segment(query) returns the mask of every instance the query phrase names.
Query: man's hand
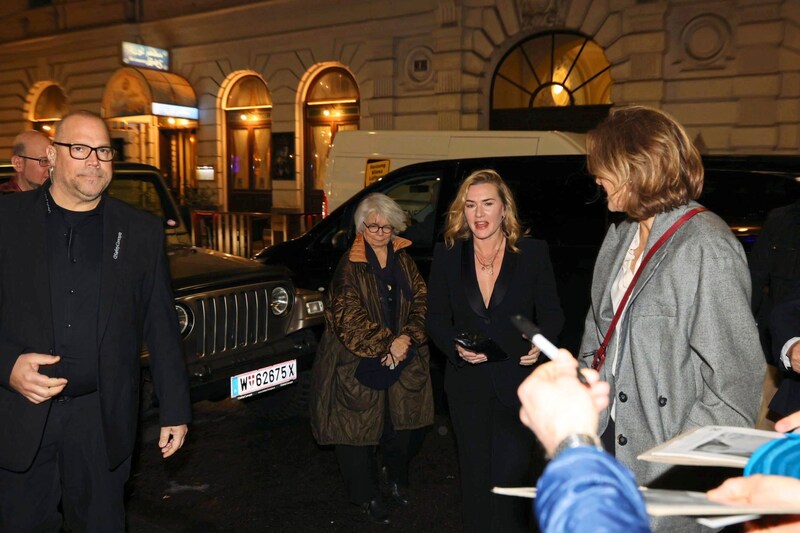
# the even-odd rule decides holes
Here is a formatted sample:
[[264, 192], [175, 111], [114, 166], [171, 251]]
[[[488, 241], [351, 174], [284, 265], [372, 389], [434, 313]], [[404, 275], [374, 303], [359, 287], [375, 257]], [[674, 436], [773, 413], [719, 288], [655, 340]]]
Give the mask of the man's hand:
[[793, 344], [789, 349], [787, 354], [789, 359], [791, 370], [797, 373], [800, 373], [800, 341]]
[[55, 364], [61, 359], [57, 356], [34, 353], [28, 353], [19, 355], [12, 369], [9, 379], [11, 387], [31, 402], [37, 404], [44, 402], [61, 393], [69, 382], [64, 378], [52, 378], [38, 372], [40, 367]]
[[[800, 501], [800, 480], [783, 476], [752, 475], [754, 476], [732, 478], [727, 480], [717, 488], [708, 491], [707, 495], [710, 500], [722, 503], [733, 504], [767, 506], [798, 505]], [[767, 532], [782, 533], [795, 532], [800, 529], [800, 516], [794, 515], [770, 515], [758, 520], [748, 522], [745, 527], [745, 531], [752, 532]]]
[[591, 387], [585, 387], [576, 377], [577, 362], [568, 351], [561, 349], [557, 358], [538, 367], [521, 385], [518, 390], [518, 395], [521, 401], [520, 419], [528, 427], [534, 431], [550, 456], [562, 440], [572, 434], [588, 434], [593, 435], [597, 433], [598, 413], [607, 407], [609, 400], [609, 384], [600, 381], [597, 371], [586, 369], [581, 370]]
[[160, 436], [158, 444], [161, 450], [163, 458], [169, 457], [182, 447], [188, 431], [188, 426], [184, 423], [183, 425], [162, 427], [160, 432]]

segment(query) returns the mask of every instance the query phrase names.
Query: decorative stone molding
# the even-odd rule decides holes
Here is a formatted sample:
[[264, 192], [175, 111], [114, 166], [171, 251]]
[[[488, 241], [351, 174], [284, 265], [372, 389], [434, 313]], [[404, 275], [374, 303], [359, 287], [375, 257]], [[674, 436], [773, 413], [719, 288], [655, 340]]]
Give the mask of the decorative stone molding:
[[735, 48], [731, 17], [726, 17], [727, 13], [714, 13], [686, 8], [685, 12], [677, 9], [668, 22], [668, 27], [679, 28], [671, 36], [667, 57], [666, 74], [695, 76], [699, 72], [714, 76], [730, 74], [734, 67], [733, 63]]
[[458, 9], [455, 0], [440, 0], [437, 13], [437, 22], [440, 27], [453, 27], [458, 25]]
[[519, 15], [520, 25], [523, 30], [528, 30], [540, 28], [550, 28], [558, 26], [563, 26], [566, 16], [568, 5], [567, 0], [517, 0], [517, 7]]
[[706, 68], [725, 59], [727, 50], [731, 47], [731, 29], [726, 20], [715, 14], [708, 13], [694, 18], [683, 28], [680, 38], [681, 52], [685, 60], [692, 63], [696, 67]]
[[437, 125], [439, 130], [461, 130], [461, 112], [457, 111], [441, 111], [437, 113]]
[[390, 130], [394, 128], [394, 118], [392, 113], [378, 113], [372, 115], [372, 127], [366, 129], [385, 130]]
[[405, 80], [411, 87], [418, 88], [422, 88], [430, 85], [434, 77], [433, 58], [433, 51], [426, 46], [417, 46], [409, 51], [405, 59], [403, 72]]

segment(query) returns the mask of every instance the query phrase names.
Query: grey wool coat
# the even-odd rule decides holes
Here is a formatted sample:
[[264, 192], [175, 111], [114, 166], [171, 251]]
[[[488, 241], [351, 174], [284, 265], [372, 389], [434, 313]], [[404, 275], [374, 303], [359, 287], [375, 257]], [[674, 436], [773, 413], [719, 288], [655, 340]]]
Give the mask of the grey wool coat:
[[[638, 484], [646, 486], [667, 470], [669, 465], [636, 460], [641, 453], [692, 428], [710, 425], [753, 426], [759, 406], [765, 363], [755, 322], [750, 310], [750, 279], [743, 249], [724, 221], [708, 210], [692, 217], [657, 251], [643, 271], [631, 295], [628, 306], [609, 345], [601, 377], [611, 385], [611, 400], [615, 402], [615, 456], [634, 471]], [[598, 256], [593, 275], [592, 301], [585, 324], [581, 353], [586, 354], [598, 348], [613, 317], [611, 287], [638, 227], [635, 222], [626, 221], [609, 229]], [[656, 216], [645, 250], [645, 254], [670, 226], [697, 203], [692, 203]], [[600, 415], [599, 432], [605, 431], [612, 404]], [[579, 357], [582, 365], [591, 366], [592, 357]], [[611, 366], [617, 349], [616, 371], [613, 376]]]

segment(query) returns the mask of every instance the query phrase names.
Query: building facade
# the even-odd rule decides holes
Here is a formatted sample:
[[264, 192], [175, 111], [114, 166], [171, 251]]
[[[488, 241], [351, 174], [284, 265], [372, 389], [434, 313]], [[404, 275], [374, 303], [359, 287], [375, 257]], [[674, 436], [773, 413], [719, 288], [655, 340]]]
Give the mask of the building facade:
[[796, 153], [800, 139], [800, 0], [391, 0], [266, 0], [262, 1], [228, 0], [6, 0], [0, 10], [5, 25], [0, 40], [0, 157], [10, 157], [12, 139], [20, 130], [33, 127], [47, 131], [69, 109], [88, 109], [104, 115], [123, 158], [160, 166], [172, 188], [188, 202], [199, 199], [225, 210], [318, 212], [328, 147], [337, 132], [348, 129], [403, 130], [556, 129], [586, 132], [615, 105], [644, 104], [675, 114], [706, 153]]

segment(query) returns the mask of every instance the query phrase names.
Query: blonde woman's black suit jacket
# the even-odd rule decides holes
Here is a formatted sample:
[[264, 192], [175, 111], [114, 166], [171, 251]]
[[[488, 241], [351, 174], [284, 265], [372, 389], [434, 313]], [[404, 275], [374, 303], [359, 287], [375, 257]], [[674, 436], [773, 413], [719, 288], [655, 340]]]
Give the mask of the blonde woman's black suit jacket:
[[[140, 368], [140, 350], [144, 339], [150, 354], [150, 364], [160, 407], [161, 426], [181, 425], [190, 421], [191, 413], [187, 372], [183, 357], [165, 253], [163, 225], [160, 219], [107, 196], [103, 208], [103, 237], [97, 334], [98, 358], [98, 387], [109, 468], [115, 467], [133, 452], [138, 415]], [[5, 428], [0, 443], [0, 468], [21, 472], [31, 465], [39, 445], [52, 401], [34, 404], [12, 389], [9, 383], [10, 373], [19, 355], [30, 352], [48, 354], [53, 352], [54, 341], [46, 234], [46, 219], [51, 201], [46, 186], [34, 191], [0, 197], [0, 427]]]
[[[530, 344], [511, 323], [509, 316], [520, 314], [536, 322], [544, 335], [555, 341], [563, 325], [564, 318], [557, 292], [547, 245], [544, 241], [526, 238], [518, 240], [519, 254], [506, 250], [488, 307], [484, 304], [477, 280], [472, 240], [457, 241], [451, 250], [441, 243], [435, 247], [428, 289], [428, 311], [427, 328], [436, 345], [448, 358], [452, 366], [448, 374], [448, 381], [454, 380], [462, 382], [458, 389], [468, 391], [477, 372], [490, 372], [494, 392], [503, 404], [512, 407], [519, 406], [516, 390], [533, 368], [519, 365], [519, 359], [529, 351]], [[492, 339], [510, 356], [506, 361], [467, 365], [455, 351], [454, 335], [464, 332], [479, 333]]]

